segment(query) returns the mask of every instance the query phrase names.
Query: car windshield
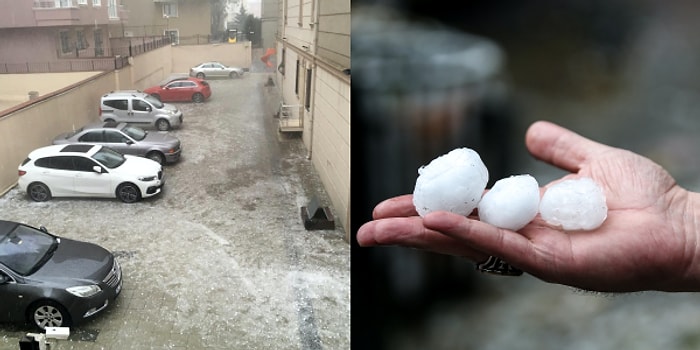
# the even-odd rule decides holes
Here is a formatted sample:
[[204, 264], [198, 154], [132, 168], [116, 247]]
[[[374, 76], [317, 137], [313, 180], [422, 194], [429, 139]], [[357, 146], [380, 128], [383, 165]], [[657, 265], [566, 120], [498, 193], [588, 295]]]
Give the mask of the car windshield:
[[156, 108], [159, 109], [164, 107], [164, 105], [161, 101], [154, 97], [150, 95], [148, 95], [143, 98]]
[[25, 276], [33, 273], [41, 267], [47, 261], [58, 246], [58, 240], [54, 237], [46, 233], [24, 225], [18, 225], [4, 236], [0, 236], [0, 262], [17, 273]]
[[144, 130], [140, 128], [127, 125], [125, 127], [121, 129], [122, 131], [123, 132], [132, 138], [138, 141], [139, 141], [143, 140], [146, 136], [147, 132]]
[[126, 158], [121, 154], [111, 149], [106, 147], [103, 147], [91, 157], [96, 160], [105, 166], [111, 169], [117, 168], [126, 161]]

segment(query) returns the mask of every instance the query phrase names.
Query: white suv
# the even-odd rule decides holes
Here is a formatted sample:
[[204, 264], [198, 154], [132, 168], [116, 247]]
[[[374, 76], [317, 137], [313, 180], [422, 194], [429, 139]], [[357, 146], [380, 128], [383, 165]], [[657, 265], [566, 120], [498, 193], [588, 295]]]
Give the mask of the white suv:
[[124, 122], [143, 127], [154, 127], [161, 131], [165, 131], [181, 126], [183, 119], [183, 113], [176, 107], [170, 104], [163, 103], [154, 97], [138, 90], [122, 90], [110, 92], [101, 97], [100, 108], [100, 120], [107, 122]]
[[161, 164], [150, 159], [129, 155], [123, 155], [107, 147], [87, 144], [71, 144], [46, 146], [32, 151], [18, 168], [18, 185], [35, 201], [45, 201], [55, 197], [98, 197], [117, 198], [126, 203], [132, 203], [160, 193], [165, 182]]

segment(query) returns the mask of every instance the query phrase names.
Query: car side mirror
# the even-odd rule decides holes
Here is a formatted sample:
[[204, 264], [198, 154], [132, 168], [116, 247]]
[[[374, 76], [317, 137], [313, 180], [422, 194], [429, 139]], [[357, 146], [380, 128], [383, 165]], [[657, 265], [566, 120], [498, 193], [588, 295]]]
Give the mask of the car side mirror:
[[147, 106], [146, 109], [149, 113], [150, 112], [152, 111], [152, 108], [149, 106]]
[[102, 168], [99, 166], [96, 165], [92, 167], [93, 171], [99, 174], [103, 173], [102, 172]]
[[131, 140], [129, 139], [128, 139], [124, 142], [128, 145], [131, 145], [135, 143]]
[[3, 273], [0, 273], [0, 285], [5, 284], [6, 284], [12, 281], [12, 279], [8, 276]]
[[46, 227], [42, 225], [42, 226], [39, 227], [39, 230], [45, 233], [48, 233], [48, 231]]

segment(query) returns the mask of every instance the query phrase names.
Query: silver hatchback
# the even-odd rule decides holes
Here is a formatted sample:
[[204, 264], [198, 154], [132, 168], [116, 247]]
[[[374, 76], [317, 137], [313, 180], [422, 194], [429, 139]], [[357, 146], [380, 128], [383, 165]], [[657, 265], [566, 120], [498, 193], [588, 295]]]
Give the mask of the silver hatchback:
[[126, 123], [103, 122], [87, 125], [75, 131], [60, 134], [53, 140], [53, 144], [65, 144], [86, 143], [106, 146], [121, 153], [146, 157], [162, 164], [178, 162], [181, 154], [181, 143], [178, 138], [165, 132], [150, 132]]
[[201, 63], [191, 68], [190, 69], [189, 75], [196, 78], [205, 79], [213, 77], [220, 77], [239, 78], [243, 76], [245, 71], [243, 68], [227, 66], [219, 62], [211, 61], [213, 62], [207, 62]]

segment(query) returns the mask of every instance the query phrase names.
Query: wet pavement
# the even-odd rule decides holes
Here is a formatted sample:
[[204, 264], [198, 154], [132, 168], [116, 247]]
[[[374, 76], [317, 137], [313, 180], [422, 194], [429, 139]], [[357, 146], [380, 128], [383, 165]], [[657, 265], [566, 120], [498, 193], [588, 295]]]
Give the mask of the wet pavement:
[[[52, 350], [74, 349], [350, 349], [350, 249], [341, 226], [331, 230], [306, 231], [300, 216], [300, 208], [316, 197], [324, 207], [331, 205], [300, 139], [278, 134], [276, 120], [267, 112], [263, 90], [268, 74], [252, 72], [241, 80], [210, 80], [214, 94], [208, 102], [201, 104], [178, 103], [185, 116], [182, 128], [171, 132], [182, 141], [183, 154], [179, 163], [165, 167], [166, 186], [162, 195], [133, 204], [124, 204], [115, 199], [56, 199], [43, 203], [34, 203], [15, 187], [0, 198], [0, 218], [45, 227], [51, 232], [69, 238], [95, 242], [114, 252], [122, 265], [124, 280], [123, 291], [114, 304], [96, 318], [71, 329], [70, 340], [52, 341]], [[0, 349], [18, 349], [19, 339], [32, 328], [0, 323]]]

